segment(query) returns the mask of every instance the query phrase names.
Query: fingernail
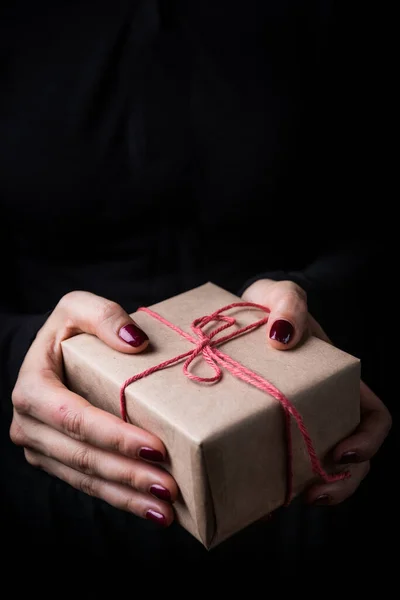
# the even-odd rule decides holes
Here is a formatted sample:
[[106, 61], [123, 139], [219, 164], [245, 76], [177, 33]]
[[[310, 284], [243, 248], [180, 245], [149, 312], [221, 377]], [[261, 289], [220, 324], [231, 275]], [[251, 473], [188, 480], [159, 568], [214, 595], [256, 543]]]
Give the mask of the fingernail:
[[162, 526], [166, 527], [167, 526], [167, 522], [165, 516], [160, 513], [152, 509], [149, 509], [146, 514], [146, 518], [157, 523]]
[[167, 489], [160, 485], [156, 484], [155, 484], [150, 487], [150, 493], [156, 497], [162, 500], [166, 501], [171, 502], [171, 495], [168, 489]]
[[288, 344], [293, 336], [294, 332], [294, 328], [292, 324], [288, 321], [281, 319], [276, 321], [275, 321], [271, 328], [270, 333], [270, 339], [274, 340], [284, 344]]
[[139, 457], [146, 460], [157, 462], [161, 462], [165, 459], [164, 458], [163, 454], [159, 451], [146, 447], [144, 447], [140, 449], [139, 453]]
[[130, 345], [134, 347], [138, 347], [145, 343], [145, 342], [149, 340], [148, 335], [135, 324], [128, 324], [120, 329], [119, 333], [119, 337], [124, 341]]
[[331, 496], [325, 494], [323, 495], [318, 496], [314, 502], [315, 505], [326, 505], [330, 504], [331, 500]]
[[353, 451], [349, 451], [351, 452], [347, 452], [342, 455], [339, 462], [342, 464], [346, 464], [355, 463], [359, 462], [360, 459], [357, 453]]

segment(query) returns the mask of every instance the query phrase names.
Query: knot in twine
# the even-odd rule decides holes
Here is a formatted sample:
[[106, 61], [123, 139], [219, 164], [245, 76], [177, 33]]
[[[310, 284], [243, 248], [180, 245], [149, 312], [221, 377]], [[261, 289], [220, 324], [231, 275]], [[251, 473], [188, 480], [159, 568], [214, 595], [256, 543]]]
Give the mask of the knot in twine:
[[[191, 325], [194, 337], [146, 307], [142, 307], [138, 309], [164, 324], [194, 345], [193, 349], [163, 362], [133, 376], [124, 382], [120, 391], [121, 418], [127, 422], [127, 416], [125, 390], [131, 384], [158, 371], [184, 360], [183, 373], [194, 382], [213, 384], [219, 382], [223, 375], [222, 367], [239, 379], [257, 388], [271, 396], [279, 402], [284, 412], [287, 450], [287, 480], [285, 506], [290, 503], [293, 493], [293, 450], [291, 424], [291, 418], [293, 418], [303, 438], [311, 465], [313, 473], [321, 478], [326, 483], [345, 479], [350, 476], [348, 472], [329, 475], [323, 468], [313, 445], [310, 435], [300, 414], [286, 396], [267, 380], [230, 357], [216, 347], [227, 341], [260, 327], [268, 322], [270, 310], [264, 306], [249, 302], [236, 302], [223, 307], [210, 315], [201, 317], [194, 320]], [[236, 319], [223, 313], [234, 308], [248, 308], [257, 309], [267, 314], [263, 318], [223, 336], [216, 338], [218, 334], [235, 325]], [[214, 372], [214, 376], [202, 377], [196, 375], [189, 370], [191, 363], [201, 355]], [[205, 329], [211, 322], [224, 323], [207, 334]]]

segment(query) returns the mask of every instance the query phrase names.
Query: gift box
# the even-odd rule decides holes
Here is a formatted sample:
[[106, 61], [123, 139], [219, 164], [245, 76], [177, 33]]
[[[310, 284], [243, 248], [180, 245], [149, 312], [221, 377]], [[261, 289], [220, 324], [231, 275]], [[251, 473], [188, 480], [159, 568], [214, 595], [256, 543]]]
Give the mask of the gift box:
[[290, 501], [314, 481], [347, 477], [346, 473], [336, 473], [330, 459], [331, 449], [359, 424], [360, 360], [315, 337], [307, 337], [293, 350], [281, 351], [271, 348], [266, 337], [268, 308], [241, 302], [240, 298], [211, 283], [206, 284], [134, 313], [132, 317], [150, 338], [149, 348], [141, 354], [130, 355], [117, 352], [92, 335], [82, 334], [64, 341], [62, 347], [67, 386], [95, 405], [157, 435], [166, 446], [168, 457], [165, 466], [179, 485], [180, 496], [174, 507], [177, 521], [209, 549]]

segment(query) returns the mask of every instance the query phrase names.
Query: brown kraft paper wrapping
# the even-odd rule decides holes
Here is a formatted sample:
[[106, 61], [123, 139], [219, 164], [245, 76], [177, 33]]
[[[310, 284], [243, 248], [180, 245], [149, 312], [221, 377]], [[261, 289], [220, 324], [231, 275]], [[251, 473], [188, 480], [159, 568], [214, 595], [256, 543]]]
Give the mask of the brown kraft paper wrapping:
[[[177, 482], [182, 497], [174, 505], [177, 521], [209, 549], [284, 504], [287, 479], [287, 448], [282, 407], [276, 399], [224, 371], [221, 381], [213, 385], [194, 382], [183, 374], [183, 361], [130, 384], [125, 391], [128, 421], [157, 435], [164, 443], [168, 452], [167, 468]], [[329, 469], [329, 453], [338, 442], [352, 432], [359, 422], [360, 360], [314, 337], [307, 338], [299, 347], [289, 351], [279, 351], [268, 346], [265, 325], [218, 346], [221, 351], [269, 381], [286, 396], [301, 414], [319, 458]], [[67, 385], [94, 405], [120, 417], [120, 388], [128, 378], [166, 360], [193, 349], [193, 345], [174, 331], [140, 310], [132, 316], [149, 336], [151, 343], [149, 350], [136, 356], [117, 352], [92, 335], [82, 334], [64, 341], [62, 345]], [[241, 299], [211, 283], [196, 288], [149, 307], [175, 325], [192, 335], [191, 322]], [[298, 494], [315, 479], [304, 443], [296, 423], [292, 420], [294, 493]], [[259, 310], [238, 308], [226, 313], [236, 318], [237, 327], [242, 327], [263, 317]], [[213, 371], [199, 355], [189, 369], [199, 376], [213, 376]]]

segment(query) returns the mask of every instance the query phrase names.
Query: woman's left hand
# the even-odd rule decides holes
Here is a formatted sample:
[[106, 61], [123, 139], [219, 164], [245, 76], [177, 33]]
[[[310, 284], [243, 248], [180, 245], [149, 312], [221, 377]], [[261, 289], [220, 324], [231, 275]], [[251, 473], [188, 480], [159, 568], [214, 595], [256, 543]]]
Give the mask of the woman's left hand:
[[[310, 487], [304, 495], [309, 503], [331, 505], [339, 504], [351, 496], [357, 489], [370, 470], [370, 461], [376, 454], [388, 435], [391, 428], [392, 421], [390, 413], [384, 404], [364, 382], [360, 381], [360, 399], [361, 421], [355, 432], [336, 446], [332, 455], [338, 465], [347, 464], [352, 476], [348, 479], [328, 484], [316, 484]], [[313, 335], [331, 344], [331, 342], [320, 326], [308, 312], [306, 292], [290, 280], [278, 282], [267, 279], [262, 279], [252, 284], [243, 294], [243, 300], [267, 306], [271, 311], [268, 323], [267, 335], [270, 344], [278, 350], [288, 350], [297, 345], [304, 335]]]

